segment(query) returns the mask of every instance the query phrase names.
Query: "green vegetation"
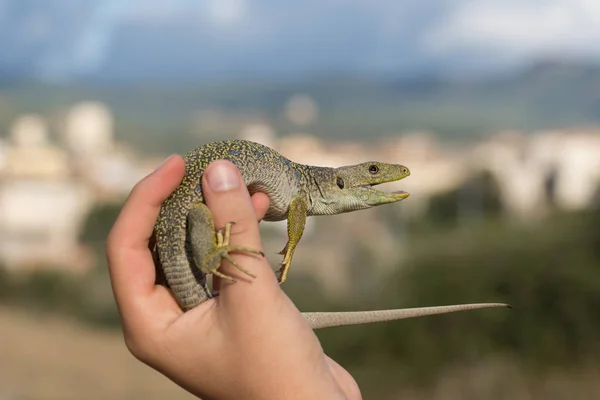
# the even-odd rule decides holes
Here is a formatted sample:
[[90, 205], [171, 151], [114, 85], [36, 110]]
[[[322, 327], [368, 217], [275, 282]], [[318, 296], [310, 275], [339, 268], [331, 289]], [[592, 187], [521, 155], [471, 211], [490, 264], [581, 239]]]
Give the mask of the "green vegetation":
[[106, 270], [95, 270], [83, 276], [64, 273], [57, 270], [44, 269], [25, 274], [10, 274], [3, 270], [0, 276], [0, 301], [8, 305], [19, 307], [32, 312], [50, 312], [65, 315], [99, 327], [118, 327], [120, 322], [115, 306]]
[[[600, 353], [600, 318], [597, 313], [600, 302], [600, 258], [597, 250], [600, 239], [600, 214], [557, 216], [540, 225], [524, 227], [500, 222], [490, 222], [473, 229], [448, 229], [414, 239], [413, 253], [405, 268], [386, 284], [367, 306], [363, 304], [344, 305], [348, 308], [359, 307], [365, 309], [403, 305], [408, 307], [486, 301], [504, 301], [514, 306], [513, 310], [488, 310], [432, 317], [340, 330], [323, 331], [320, 335], [325, 347], [333, 357], [362, 371], [366, 362], [374, 368], [396, 370], [405, 364], [403, 375], [412, 382], [428, 382], [456, 364], [465, 365], [478, 358], [509, 357], [525, 365], [529, 371], [540, 373], [560, 367], [575, 369], [594, 361]], [[369, 378], [369, 383], [392, 385], [399, 377], [384, 375]]]

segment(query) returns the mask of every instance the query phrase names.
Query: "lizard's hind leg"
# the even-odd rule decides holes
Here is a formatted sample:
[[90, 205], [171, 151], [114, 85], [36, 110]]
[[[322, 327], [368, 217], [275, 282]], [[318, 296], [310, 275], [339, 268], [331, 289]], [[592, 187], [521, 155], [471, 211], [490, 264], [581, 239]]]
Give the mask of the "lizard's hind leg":
[[200, 202], [193, 206], [188, 215], [188, 225], [190, 240], [192, 254], [196, 264], [204, 273], [209, 274], [209, 273], [229, 281], [235, 281], [234, 278], [219, 271], [222, 259], [226, 259], [230, 262], [243, 273], [254, 278], [255, 275], [240, 265], [231, 257], [229, 253], [234, 252], [243, 252], [260, 255], [264, 257], [264, 253], [256, 249], [244, 246], [234, 246], [229, 244], [231, 229], [234, 222], [230, 222], [222, 229], [215, 232], [214, 222], [210, 211], [207, 206]]

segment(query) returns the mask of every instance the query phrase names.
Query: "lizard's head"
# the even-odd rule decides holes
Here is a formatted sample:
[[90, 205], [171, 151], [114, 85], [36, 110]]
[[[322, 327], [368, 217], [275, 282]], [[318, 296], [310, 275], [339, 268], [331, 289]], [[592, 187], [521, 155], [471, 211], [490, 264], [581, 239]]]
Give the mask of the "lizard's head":
[[408, 197], [409, 193], [403, 191], [389, 192], [379, 191], [373, 187], [379, 184], [401, 180], [410, 175], [409, 169], [403, 165], [383, 163], [372, 161], [354, 165], [330, 169], [325, 182], [319, 182], [321, 196], [313, 202], [313, 213], [318, 214], [335, 214], [374, 207], [379, 205], [397, 202]]

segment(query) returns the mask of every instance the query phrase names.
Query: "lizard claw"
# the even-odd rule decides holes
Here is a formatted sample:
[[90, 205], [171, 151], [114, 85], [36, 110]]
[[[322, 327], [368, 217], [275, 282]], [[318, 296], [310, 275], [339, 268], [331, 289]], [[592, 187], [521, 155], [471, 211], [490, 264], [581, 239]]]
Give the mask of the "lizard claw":
[[289, 265], [291, 264], [285, 262], [285, 259], [280, 265], [280, 269], [277, 271], [279, 284], [283, 284], [286, 280], [289, 269]]

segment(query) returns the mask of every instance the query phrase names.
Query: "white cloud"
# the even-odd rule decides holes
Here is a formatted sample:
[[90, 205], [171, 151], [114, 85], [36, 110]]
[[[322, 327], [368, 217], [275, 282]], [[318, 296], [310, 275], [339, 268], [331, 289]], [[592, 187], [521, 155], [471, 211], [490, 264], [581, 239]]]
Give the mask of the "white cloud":
[[[24, 16], [11, 16], [12, 5], [22, 0], [0, 0], [0, 60], [2, 65], [15, 64], [23, 55], [38, 53], [31, 36], [41, 38], [50, 55], [30, 56], [42, 68], [68, 75], [92, 73], [111, 62], [111, 46], [119, 40], [134, 49], [144, 46], [144, 38], [134, 36], [143, 33], [160, 36], [167, 43], [177, 43], [177, 47], [192, 54], [201, 49], [207, 53], [205, 68], [223, 71], [237, 71], [244, 68], [254, 71], [304, 71], [329, 70], [405, 72], [429, 70], [450, 73], [503, 71], [546, 56], [554, 57], [569, 56], [600, 59], [600, 0], [372, 0], [367, 2], [355, 0], [307, 0], [300, 2], [279, 2], [270, 0], [146, 0], [139, 2], [116, 0], [97, 0], [88, 2], [90, 11], [82, 19], [80, 6], [71, 0], [52, 0], [53, 4], [63, 4], [64, 12], [51, 15], [52, 35], [48, 35], [47, 21], [31, 19], [41, 2], [21, 7], [26, 11]], [[156, 43], [156, 56], [169, 53], [164, 44]]]
[[246, 3], [242, 0], [212, 0], [208, 3], [209, 9], [209, 14], [211, 18], [217, 25], [228, 26], [235, 24], [242, 19], [246, 11]]
[[457, 52], [481, 54], [492, 54], [516, 59], [542, 55], [600, 56], [600, 2], [596, 0], [480, 0], [476, 1], [463, 1], [430, 31], [424, 34], [422, 44], [427, 52], [439, 55], [445, 55]]

